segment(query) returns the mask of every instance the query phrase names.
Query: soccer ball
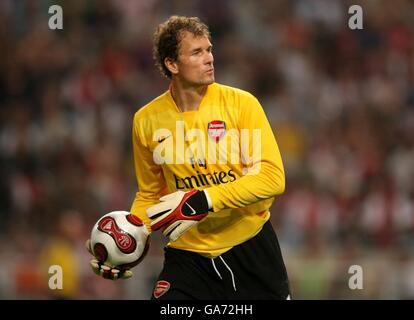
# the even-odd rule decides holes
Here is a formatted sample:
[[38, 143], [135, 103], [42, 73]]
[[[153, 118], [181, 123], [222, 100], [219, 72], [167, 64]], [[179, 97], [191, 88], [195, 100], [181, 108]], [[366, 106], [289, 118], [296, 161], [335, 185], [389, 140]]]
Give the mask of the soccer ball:
[[99, 219], [92, 229], [90, 238], [92, 251], [98, 261], [112, 268], [116, 268], [123, 270], [131, 268], [140, 263], [145, 256], [149, 247], [150, 240], [149, 233], [145, 225], [140, 218], [125, 211], [114, 211], [105, 215]]

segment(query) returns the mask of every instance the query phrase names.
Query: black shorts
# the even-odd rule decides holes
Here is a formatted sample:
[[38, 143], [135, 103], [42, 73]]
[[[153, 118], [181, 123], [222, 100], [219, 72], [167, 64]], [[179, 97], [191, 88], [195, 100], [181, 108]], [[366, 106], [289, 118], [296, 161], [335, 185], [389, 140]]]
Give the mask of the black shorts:
[[247, 299], [251, 300], [258, 299], [290, 299], [290, 292], [287, 273], [283, 260], [277, 237], [269, 220], [257, 235], [251, 239], [235, 247], [214, 259], [204, 257], [197, 253], [165, 247], [165, 257], [164, 266], [156, 283], [151, 299], [179, 300], [188, 299], [206, 300]]

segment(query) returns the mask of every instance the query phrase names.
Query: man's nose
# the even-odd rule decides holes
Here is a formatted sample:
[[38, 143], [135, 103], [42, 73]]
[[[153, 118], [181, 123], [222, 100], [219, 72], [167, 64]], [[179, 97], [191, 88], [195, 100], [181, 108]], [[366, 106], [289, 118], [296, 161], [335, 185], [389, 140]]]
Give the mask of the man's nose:
[[208, 52], [206, 56], [205, 64], [210, 64], [212, 65], [214, 61], [214, 58], [212, 52]]

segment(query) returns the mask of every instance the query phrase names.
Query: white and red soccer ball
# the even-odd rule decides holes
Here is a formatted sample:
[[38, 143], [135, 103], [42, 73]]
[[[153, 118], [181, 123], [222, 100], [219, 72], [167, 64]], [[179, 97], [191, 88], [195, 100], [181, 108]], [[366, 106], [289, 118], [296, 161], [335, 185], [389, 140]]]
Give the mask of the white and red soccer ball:
[[92, 229], [90, 238], [92, 251], [98, 261], [113, 268], [118, 268], [122, 270], [131, 268], [140, 263], [145, 256], [149, 247], [150, 240], [149, 233], [145, 225], [140, 218], [125, 211], [114, 211], [105, 215], [99, 219]]

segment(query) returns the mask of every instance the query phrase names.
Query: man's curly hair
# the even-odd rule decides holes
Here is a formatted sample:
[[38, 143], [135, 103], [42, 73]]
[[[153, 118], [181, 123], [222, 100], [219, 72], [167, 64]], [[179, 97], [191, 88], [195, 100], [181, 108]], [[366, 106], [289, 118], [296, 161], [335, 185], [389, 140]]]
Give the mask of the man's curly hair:
[[173, 76], [164, 63], [165, 58], [170, 58], [175, 61], [178, 56], [178, 52], [182, 34], [183, 31], [187, 31], [196, 36], [206, 36], [211, 40], [210, 32], [207, 25], [202, 22], [198, 17], [172, 16], [163, 23], [159, 25], [154, 35], [153, 55], [155, 60], [155, 64], [163, 75], [170, 79]]

